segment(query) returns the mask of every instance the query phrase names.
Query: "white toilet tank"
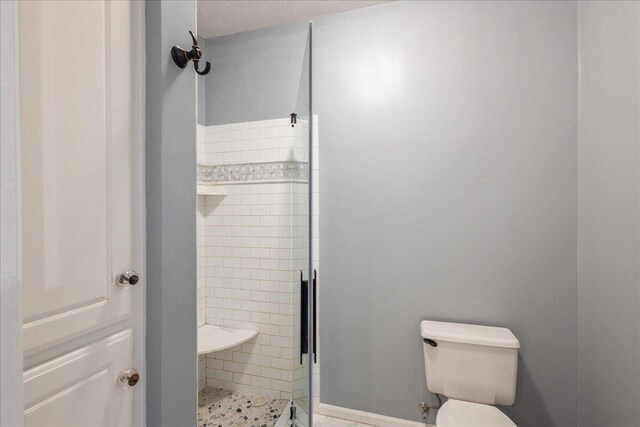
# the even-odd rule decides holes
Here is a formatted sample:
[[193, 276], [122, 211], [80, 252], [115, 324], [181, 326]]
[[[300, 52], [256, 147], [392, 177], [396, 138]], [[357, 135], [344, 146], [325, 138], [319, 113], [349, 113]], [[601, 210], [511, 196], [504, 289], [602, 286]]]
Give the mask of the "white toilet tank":
[[519, 342], [510, 330], [504, 328], [432, 321], [422, 321], [420, 326], [423, 342], [427, 387], [431, 392], [441, 394], [450, 398], [491, 405], [513, 405], [515, 398]]

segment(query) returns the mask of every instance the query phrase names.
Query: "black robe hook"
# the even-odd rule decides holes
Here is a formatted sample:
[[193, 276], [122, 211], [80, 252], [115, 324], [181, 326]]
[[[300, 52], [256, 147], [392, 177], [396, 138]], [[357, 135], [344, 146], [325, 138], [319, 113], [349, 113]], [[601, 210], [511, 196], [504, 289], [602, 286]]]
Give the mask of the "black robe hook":
[[210, 62], [206, 61], [205, 69], [201, 71], [199, 69], [199, 61], [202, 56], [202, 52], [198, 46], [197, 39], [193, 32], [189, 31], [193, 42], [192, 49], [188, 51], [178, 46], [173, 46], [171, 50], [171, 54], [174, 61], [180, 68], [185, 68], [191, 59], [194, 63], [194, 67], [197, 74], [202, 75], [208, 74], [211, 68]]

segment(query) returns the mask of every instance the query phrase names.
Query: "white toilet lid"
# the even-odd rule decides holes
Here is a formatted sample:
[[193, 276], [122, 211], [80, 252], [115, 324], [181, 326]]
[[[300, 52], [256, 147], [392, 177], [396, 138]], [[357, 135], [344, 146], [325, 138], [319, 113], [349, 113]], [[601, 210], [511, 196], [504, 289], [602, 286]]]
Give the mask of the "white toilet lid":
[[506, 415], [497, 408], [493, 406], [457, 400], [453, 399], [448, 399], [438, 411], [436, 421], [436, 426], [441, 427], [518, 427]]

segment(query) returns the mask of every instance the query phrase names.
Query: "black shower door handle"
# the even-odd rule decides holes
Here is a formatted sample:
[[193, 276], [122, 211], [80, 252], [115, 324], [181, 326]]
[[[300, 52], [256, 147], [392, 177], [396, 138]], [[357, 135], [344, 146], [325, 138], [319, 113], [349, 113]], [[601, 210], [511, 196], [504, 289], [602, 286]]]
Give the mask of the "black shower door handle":
[[[309, 290], [310, 292], [308, 280], [303, 280], [303, 273], [301, 269], [300, 274], [301, 304], [300, 341], [300, 364], [302, 364], [303, 358], [303, 354], [308, 354], [309, 350], [308, 345], [309, 341]], [[311, 290], [313, 299], [312, 304], [312, 325], [313, 329], [312, 333], [313, 347], [313, 362], [317, 364], [317, 279], [317, 270], [313, 269], [312, 289]]]
[[313, 311], [312, 315], [313, 319], [313, 357], [314, 363], [317, 363], [317, 272], [315, 268], [313, 271], [313, 302], [312, 300]]
[[303, 362], [303, 354], [308, 354], [308, 299], [309, 295], [308, 294], [309, 288], [307, 280], [303, 280], [303, 273], [301, 269], [300, 273], [301, 307], [300, 336], [300, 364], [304, 363]]

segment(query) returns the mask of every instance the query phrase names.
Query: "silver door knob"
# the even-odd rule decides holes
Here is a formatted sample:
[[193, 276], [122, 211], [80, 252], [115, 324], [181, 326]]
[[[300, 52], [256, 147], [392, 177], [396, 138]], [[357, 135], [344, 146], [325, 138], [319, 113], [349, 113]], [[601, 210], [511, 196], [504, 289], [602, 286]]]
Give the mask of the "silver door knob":
[[134, 386], [139, 382], [140, 376], [137, 370], [133, 368], [124, 370], [120, 373], [119, 380], [123, 385], [127, 386]]
[[138, 283], [139, 279], [138, 274], [134, 271], [126, 271], [118, 275], [116, 279], [116, 284], [121, 287], [125, 287], [132, 286]]

